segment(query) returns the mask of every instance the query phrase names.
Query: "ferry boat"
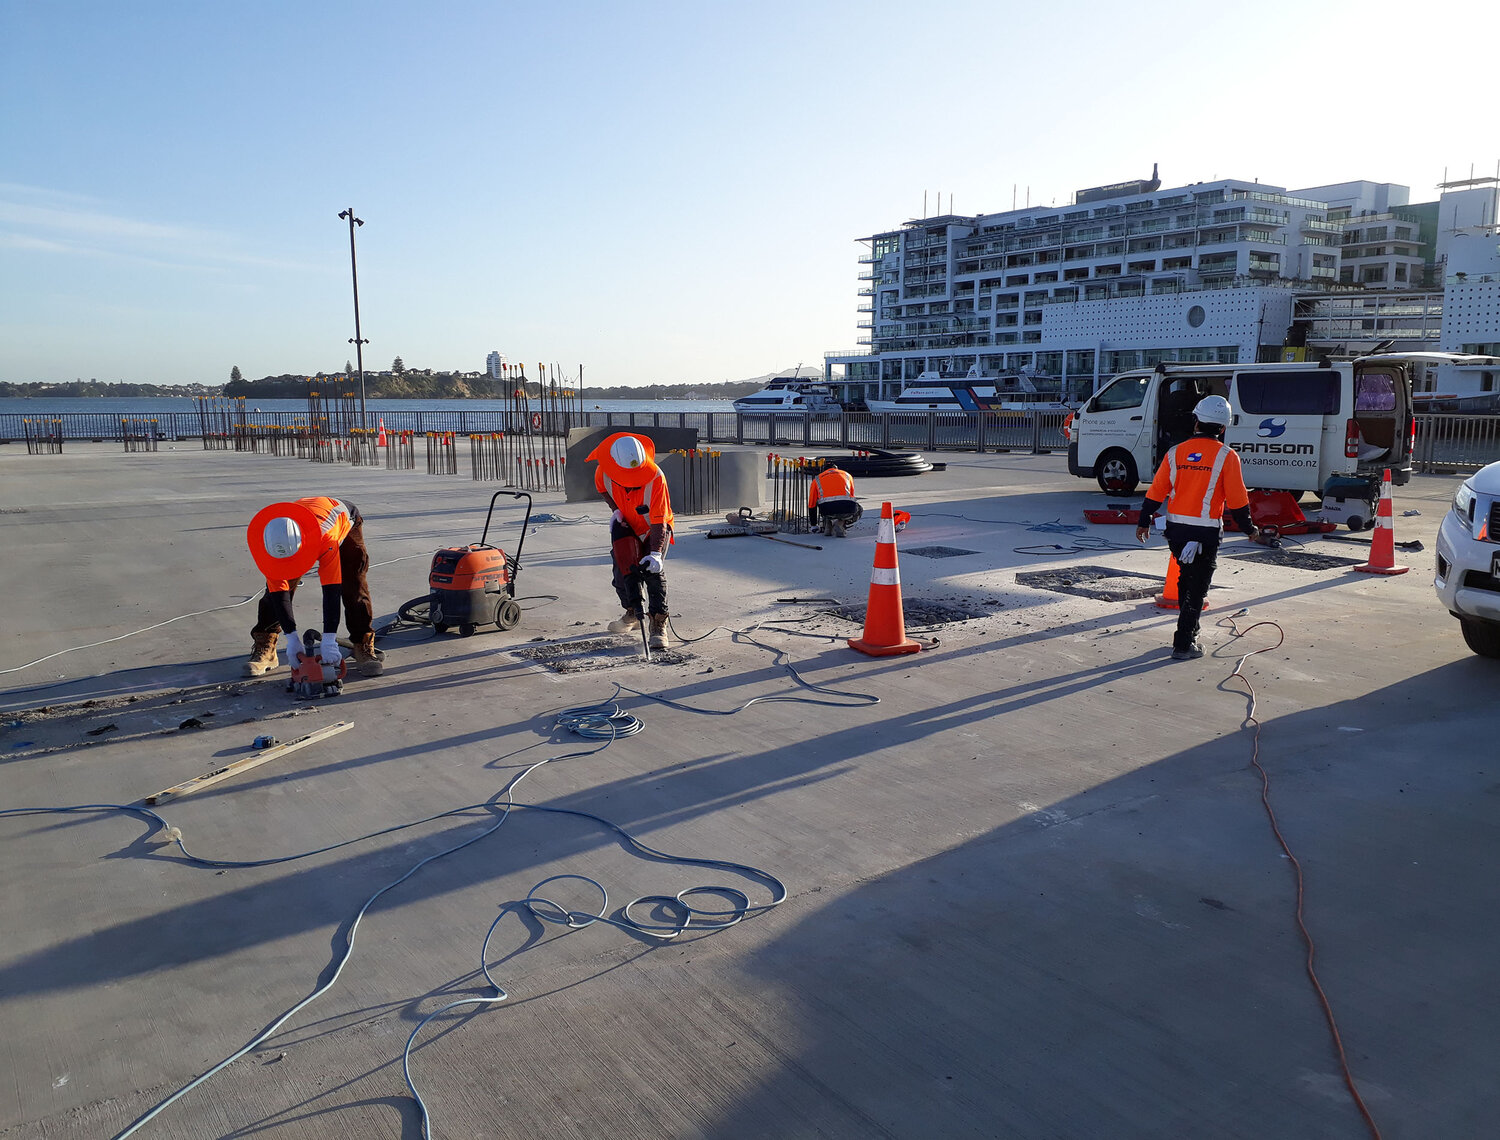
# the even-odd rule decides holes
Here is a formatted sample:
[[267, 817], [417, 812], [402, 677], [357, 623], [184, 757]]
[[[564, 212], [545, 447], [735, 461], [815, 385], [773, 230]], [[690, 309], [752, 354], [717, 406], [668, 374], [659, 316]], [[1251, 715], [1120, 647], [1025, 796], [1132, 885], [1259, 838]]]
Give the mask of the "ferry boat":
[[751, 414], [833, 415], [843, 411], [843, 406], [829, 385], [809, 380], [799, 380], [794, 377], [773, 379], [766, 388], [735, 400], [733, 406], [737, 412]]
[[877, 414], [891, 412], [954, 412], [1040, 410], [1067, 410], [1071, 407], [1059, 398], [1060, 394], [1044, 392], [1025, 374], [986, 379], [974, 368], [962, 379], [944, 379], [937, 372], [924, 372], [893, 399], [867, 399], [868, 411]]

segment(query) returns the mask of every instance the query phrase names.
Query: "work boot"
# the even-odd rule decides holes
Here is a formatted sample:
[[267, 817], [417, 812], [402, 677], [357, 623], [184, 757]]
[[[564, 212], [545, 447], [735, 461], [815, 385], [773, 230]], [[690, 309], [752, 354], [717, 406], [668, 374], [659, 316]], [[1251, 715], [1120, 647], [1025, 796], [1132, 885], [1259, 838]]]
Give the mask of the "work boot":
[[846, 537], [846, 522], [841, 519], [836, 519], [832, 521], [832, 529], [833, 537], [840, 538]]
[[374, 632], [363, 635], [358, 643], [354, 645], [352, 655], [355, 666], [363, 677], [376, 677], [382, 675], [384, 654], [374, 646]]
[[253, 643], [252, 654], [245, 664], [244, 671], [246, 676], [255, 677], [261, 676], [278, 668], [280, 663], [277, 648], [279, 636], [279, 631], [274, 630], [268, 633], [253, 633]]
[[672, 644], [668, 632], [668, 614], [651, 614], [650, 619], [650, 634], [649, 645], [651, 649], [666, 649]]
[[1173, 648], [1171, 656], [1173, 660], [1183, 660], [1196, 659], [1204, 656], [1204, 651], [1201, 642], [1195, 637], [1186, 649]]
[[615, 634], [629, 636], [639, 635], [641, 629], [642, 619], [640, 614], [628, 610], [623, 612], [621, 618], [608, 624], [608, 631]]

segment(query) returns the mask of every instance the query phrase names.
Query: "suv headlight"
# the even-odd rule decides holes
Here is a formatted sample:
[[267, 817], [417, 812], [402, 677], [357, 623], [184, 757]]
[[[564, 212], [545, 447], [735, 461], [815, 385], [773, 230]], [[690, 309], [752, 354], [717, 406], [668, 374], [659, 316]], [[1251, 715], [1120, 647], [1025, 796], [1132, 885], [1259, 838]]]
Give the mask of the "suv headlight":
[[1466, 482], [1460, 485], [1454, 496], [1452, 508], [1466, 529], [1472, 529], [1475, 494]]

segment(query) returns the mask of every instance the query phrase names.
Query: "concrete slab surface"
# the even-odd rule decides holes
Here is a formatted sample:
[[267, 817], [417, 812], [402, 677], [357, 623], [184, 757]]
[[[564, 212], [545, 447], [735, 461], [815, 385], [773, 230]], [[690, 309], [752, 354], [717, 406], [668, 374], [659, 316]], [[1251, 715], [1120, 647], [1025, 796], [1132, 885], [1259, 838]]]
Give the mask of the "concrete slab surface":
[[[668, 565], [675, 628], [695, 642], [649, 665], [634, 651], [564, 674], [514, 651], [601, 638], [614, 610], [602, 509], [538, 494], [536, 510], [562, 516], [527, 535], [518, 583], [521, 625], [466, 638], [407, 627], [383, 636], [388, 670], [327, 702], [294, 702], [279, 675], [242, 679], [258, 583], [243, 542], [246, 522], [265, 503], [306, 494], [341, 494], [364, 511], [378, 620], [423, 592], [432, 550], [477, 539], [493, 487], [466, 479], [196, 450], [181, 444], [152, 455], [74, 444], [60, 457], [0, 449], [0, 808], [128, 803], [246, 755], [259, 734], [287, 739], [342, 718], [355, 728], [159, 809], [196, 856], [244, 862], [309, 851], [494, 797], [531, 764], [515, 800], [593, 814], [671, 855], [753, 865], [787, 884], [787, 901], [722, 931], [689, 932], [665, 944], [602, 922], [576, 929], [540, 922], [516, 905], [544, 878], [583, 874], [606, 886], [612, 915], [631, 899], [720, 884], [769, 902], [765, 881], [730, 870], [650, 859], [593, 819], [523, 809], [475, 844], [426, 866], [371, 906], [338, 983], [262, 1045], [144, 1125], [141, 1137], [419, 1137], [419, 1115], [401, 1074], [402, 1047], [418, 1020], [449, 1001], [487, 995], [480, 951], [510, 1000], [446, 1013], [425, 1028], [412, 1062], [438, 1137], [749, 1137], [1316, 1138], [1370, 1136], [1345, 1085], [1297, 928], [1295, 875], [1268, 822], [1237, 662], [1255, 689], [1269, 804], [1303, 874], [1317, 969], [1360, 1092], [1385, 1138], [1481, 1137], [1495, 1132], [1500, 994], [1489, 969], [1500, 928], [1500, 756], [1494, 700], [1500, 663], [1471, 656], [1431, 590], [1434, 536], [1457, 478], [1419, 477], [1396, 495], [1396, 538], [1426, 543], [1395, 579], [1253, 561], [1237, 536], [1223, 547], [1201, 661], [1168, 660], [1172, 616], [1141, 600], [1079, 597], [1016, 584], [1016, 573], [1080, 565], [1164, 578], [1165, 548], [1129, 549], [1129, 526], [1062, 530], [1105, 499], [1054, 456], [948, 454], [945, 472], [859, 483], [867, 521], [816, 552], [752, 537], [707, 541], [716, 517], [684, 518]], [[330, 976], [360, 904], [423, 859], [493, 826], [497, 814], [477, 809], [289, 863], [219, 868], [190, 864], [142, 818], [109, 811], [0, 817], [0, 1137], [109, 1137], [246, 1043]], [[899, 544], [975, 551], [901, 561], [902, 592], [915, 613], [952, 606], [985, 616], [907, 631], [937, 644], [914, 656], [872, 660], [844, 646], [859, 626], [822, 611], [865, 603], [881, 498], [913, 513]], [[555, 726], [558, 710], [614, 699], [645, 722], [642, 733], [598, 748]], [[565, 878], [541, 892], [580, 912], [598, 906], [585, 883]], [[502, 500], [491, 535], [513, 552], [521, 510]], [[1318, 539], [1304, 551], [1347, 558], [1365, 549]]]

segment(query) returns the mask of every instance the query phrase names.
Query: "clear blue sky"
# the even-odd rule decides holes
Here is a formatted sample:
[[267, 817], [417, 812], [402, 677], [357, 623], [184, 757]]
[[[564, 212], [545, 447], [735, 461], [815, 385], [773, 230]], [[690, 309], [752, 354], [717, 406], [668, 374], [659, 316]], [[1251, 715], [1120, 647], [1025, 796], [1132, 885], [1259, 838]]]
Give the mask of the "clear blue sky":
[[222, 383], [236, 364], [247, 377], [340, 369], [353, 355], [348, 233], [337, 212], [355, 207], [366, 366], [479, 370], [493, 348], [518, 361], [584, 365], [587, 384], [691, 383], [752, 377], [855, 346], [858, 238], [936, 210], [938, 193], [960, 213], [1009, 208], [1013, 199], [1064, 203], [1075, 189], [1162, 172], [1166, 186], [1233, 176], [1293, 187], [1363, 178], [1411, 185], [1413, 202], [1433, 200], [1442, 175], [1493, 174], [1500, 153], [1488, 56], [1465, 45], [1490, 27], [1489, 5], [1285, 2], [1180, 6], [976, 2], [407, 3], [0, 0], [0, 379]]

